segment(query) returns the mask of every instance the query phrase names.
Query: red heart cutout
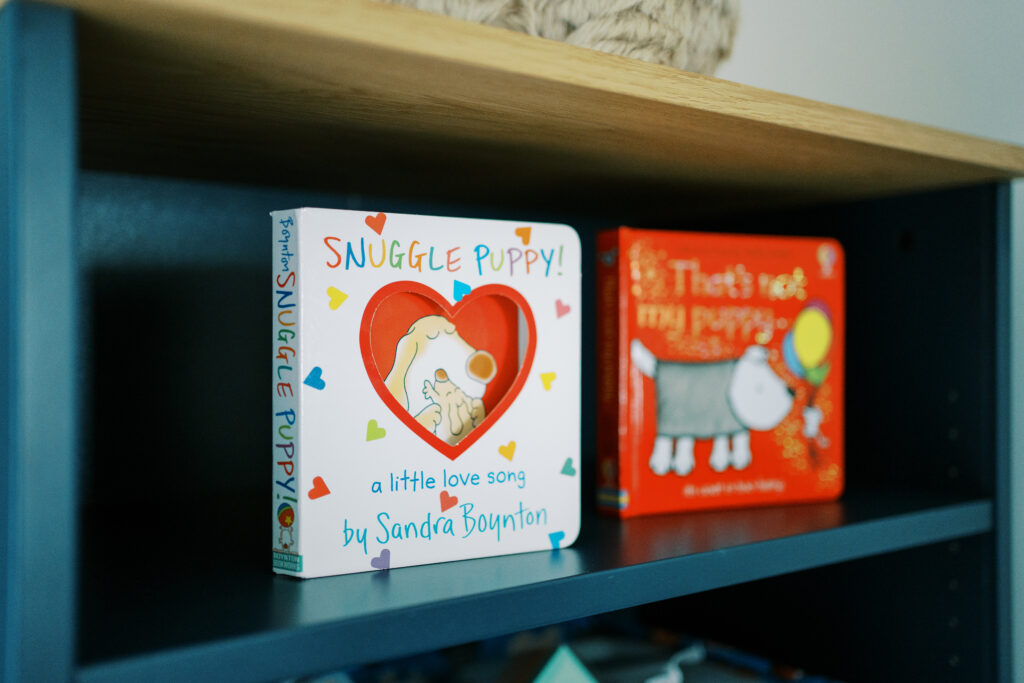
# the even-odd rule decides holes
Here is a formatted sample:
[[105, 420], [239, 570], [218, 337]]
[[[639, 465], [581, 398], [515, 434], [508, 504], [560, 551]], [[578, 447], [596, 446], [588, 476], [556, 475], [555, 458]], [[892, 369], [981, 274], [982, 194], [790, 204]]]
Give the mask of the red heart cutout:
[[[453, 304], [433, 289], [419, 282], [403, 281], [386, 284], [369, 299], [361, 321], [360, 339], [361, 353], [370, 382], [385, 404], [407, 427], [452, 461], [483, 435], [510, 406], [526, 382], [535, 353], [536, 331], [532, 310], [519, 292], [505, 285], [489, 284], [474, 289]], [[521, 327], [525, 326], [525, 349], [520, 349]]]
[[379, 213], [374, 216], [367, 216], [364, 223], [379, 235], [382, 233], [386, 219], [386, 215], [383, 213]]

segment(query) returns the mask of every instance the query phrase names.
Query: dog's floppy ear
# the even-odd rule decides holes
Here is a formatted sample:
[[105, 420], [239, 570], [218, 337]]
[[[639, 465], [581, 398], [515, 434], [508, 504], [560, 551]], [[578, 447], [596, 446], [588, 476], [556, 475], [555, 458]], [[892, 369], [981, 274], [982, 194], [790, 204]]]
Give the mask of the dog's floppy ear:
[[385, 379], [384, 383], [386, 388], [404, 409], [408, 410], [410, 403], [407, 393], [406, 379], [410, 366], [418, 354], [420, 346], [437, 337], [442, 333], [450, 334], [455, 331], [455, 325], [442, 316], [430, 315], [418, 319], [412, 324], [405, 335], [399, 339], [396, 345], [395, 359], [391, 370]]
[[394, 363], [384, 382], [386, 388], [404, 409], [408, 410], [410, 403], [406, 392], [405, 379], [411, 364], [417, 353], [418, 343], [422, 335], [418, 333], [415, 322], [406, 334], [397, 341]]
[[638, 339], [633, 339], [630, 345], [630, 356], [634, 366], [638, 368], [642, 374], [653, 378], [656, 376], [658, 363], [657, 359], [649, 349]]
[[756, 345], [750, 345], [745, 351], [743, 355], [747, 360], [762, 361], [766, 361], [768, 358], [768, 351], [764, 346]]

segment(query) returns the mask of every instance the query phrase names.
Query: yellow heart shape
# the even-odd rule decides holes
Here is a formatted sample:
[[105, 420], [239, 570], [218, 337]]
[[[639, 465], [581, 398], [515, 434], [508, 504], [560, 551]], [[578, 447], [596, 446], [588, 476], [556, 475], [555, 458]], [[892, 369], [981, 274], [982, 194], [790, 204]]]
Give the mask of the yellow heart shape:
[[337, 310], [348, 297], [346, 293], [342, 292], [333, 286], [327, 288], [327, 293], [329, 297], [329, 306], [331, 310]]
[[550, 390], [553, 382], [556, 377], [556, 373], [554, 372], [541, 373], [540, 378], [544, 386], [545, 390]]
[[515, 441], [510, 441], [507, 445], [499, 446], [498, 450], [501, 455], [510, 461], [512, 461], [515, 451], [516, 445]]

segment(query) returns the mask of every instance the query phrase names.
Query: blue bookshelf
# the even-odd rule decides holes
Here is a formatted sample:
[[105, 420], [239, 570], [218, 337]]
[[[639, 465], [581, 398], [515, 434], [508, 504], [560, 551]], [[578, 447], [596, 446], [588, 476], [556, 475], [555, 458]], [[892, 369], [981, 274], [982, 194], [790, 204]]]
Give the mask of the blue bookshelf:
[[3, 597], [0, 601], [0, 668], [6, 680], [58, 680], [70, 678], [74, 670], [77, 476], [79, 452], [80, 365], [79, 270], [75, 248], [74, 212], [77, 163], [73, 18], [69, 12], [31, 5], [14, 4], [0, 9], [0, 204], [5, 218], [0, 246], [5, 257], [0, 381], [4, 415], [0, 428], [5, 454], [1, 465], [6, 513], [0, 534]]
[[[990, 532], [994, 523], [989, 501], [907, 500], [890, 496], [890, 500], [868, 499], [775, 508], [762, 515], [737, 510], [633, 519], [622, 523], [610, 519], [588, 518], [585, 537], [574, 547], [555, 553], [533, 553], [306, 581], [271, 576], [257, 567], [213, 567], [200, 571], [180, 566], [137, 579], [127, 590], [119, 576], [109, 576], [87, 586], [99, 605], [82, 629], [102, 635], [96, 659], [78, 672], [80, 681], [284, 679], [301, 671], [329, 671], [357, 664], [394, 658], [790, 573]], [[180, 587], [168, 586], [170, 574]]]
[[[869, 141], [741, 114], [542, 78], [446, 58], [444, 27], [482, 50], [503, 35], [368, 2], [339, 7], [376, 37], [384, 22], [402, 32], [422, 26], [428, 44], [405, 53], [398, 42], [354, 38], [359, 26], [321, 38], [329, 63], [363, 60], [427, 79], [423, 93], [392, 92], [356, 68], [307, 91], [300, 76], [261, 77], [298, 28], [255, 19], [255, 2], [225, 8], [96, 1], [58, 7], [21, 1], [0, 5], [0, 250], [6, 255], [0, 377], [4, 517], [0, 535], [0, 673], [9, 681], [283, 680], [411, 655], [590, 616], [637, 609], [653, 622], [697, 628], [846, 679], [1010, 681], [1009, 594], [1010, 277], [1008, 180], [1024, 173], [1024, 150], [934, 131], [936, 150], [901, 148], [888, 134]], [[571, 549], [302, 581], [271, 574], [266, 539], [266, 427], [270, 416], [262, 302], [266, 278], [267, 211], [297, 204], [499, 217], [528, 214], [572, 224], [588, 254], [599, 228], [616, 225], [833, 236], [844, 245], [848, 263], [847, 491], [839, 502], [614, 520], [593, 514], [594, 381], [583, 384], [585, 525]], [[733, 87], [608, 59], [594, 58], [594, 74], [629, 73], [680, 91]], [[515, 64], [551, 59], [588, 61], [573, 48], [509, 38]], [[256, 67], [218, 45], [216, 35], [245, 27], [266, 42]], [[498, 82], [467, 105], [430, 89], [461, 75], [470, 83]], [[814, 169], [766, 175], [763, 166], [798, 167], [806, 157], [839, 159], [811, 185]], [[540, 91], [588, 115], [582, 130], [549, 108]], [[622, 111], [657, 117], [675, 132], [631, 126]], [[737, 152], [732, 140], [772, 150], [765, 162]], [[559, 141], [538, 147], [538, 121]], [[583, 310], [585, 330], [594, 328], [594, 305]], [[211, 366], [233, 382], [207, 382]], [[674, 146], [678, 160], [666, 161], [660, 147]], [[593, 269], [586, 268], [583, 289], [593, 291]], [[597, 368], [592, 350], [584, 350], [584, 367]], [[880, 130], [901, 125], [869, 117]]]

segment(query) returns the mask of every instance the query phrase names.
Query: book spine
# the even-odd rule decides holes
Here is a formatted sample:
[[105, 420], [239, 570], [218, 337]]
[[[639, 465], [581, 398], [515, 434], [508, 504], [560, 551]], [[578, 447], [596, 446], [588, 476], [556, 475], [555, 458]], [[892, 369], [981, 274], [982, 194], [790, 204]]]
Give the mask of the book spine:
[[273, 317], [273, 449], [273, 567], [276, 572], [297, 575], [302, 573], [302, 557], [299, 544], [301, 515], [298, 467], [301, 446], [299, 436], [301, 414], [299, 402], [301, 382], [299, 357], [300, 311], [299, 300], [298, 216], [295, 211], [272, 213], [273, 257], [272, 309]]
[[596, 270], [598, 331], [596, 343], [598, 370], [597, 480], [598, 484], [597, 501], [600, 510], [620, 515], [628, 505], [629, 492], [623, 489], [620, 453], [620, 423], [623, 418], [620, 414], [620, 397], [623, 386], [623, 369], [620, 362], [620, 335], [622, 328], [620, 317], [620, 275], [619, 230], [609, 230], [599, 234], [597, 241], [598, 262]]

